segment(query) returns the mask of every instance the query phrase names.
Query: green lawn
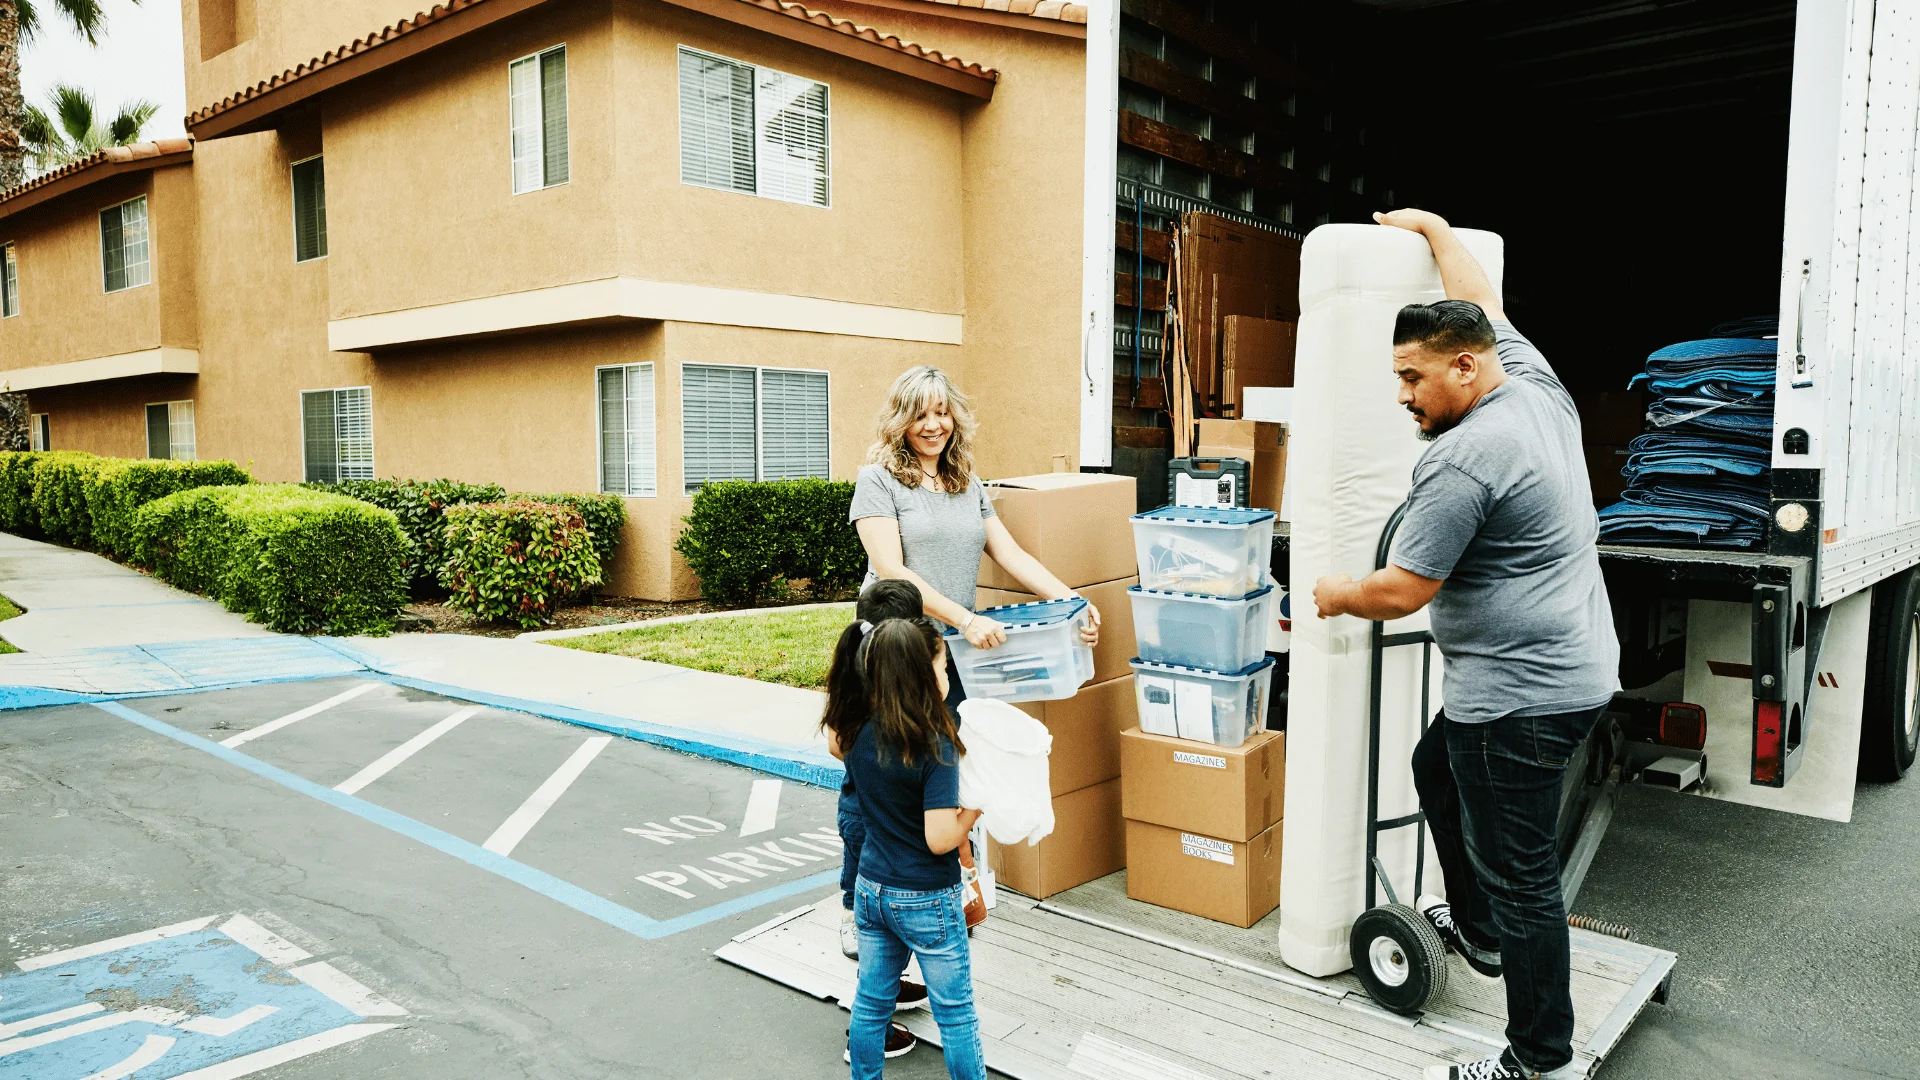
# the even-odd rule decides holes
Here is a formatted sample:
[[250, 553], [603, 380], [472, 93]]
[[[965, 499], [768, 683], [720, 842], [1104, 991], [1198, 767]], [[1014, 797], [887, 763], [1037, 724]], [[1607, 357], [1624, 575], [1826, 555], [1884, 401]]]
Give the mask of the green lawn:
[[812, 689], [823, 689], [835, 641], [853, 617], [853, 603], [823, 608], [696, 620], [550, 641], [553, 645], [630, 657]]
[[[0, 622], [23, 614], [22, 610], [5, 597], [0, 595]], [[17, 653], [22, 651], [0, 637], [0, 654], [6, 654]]]

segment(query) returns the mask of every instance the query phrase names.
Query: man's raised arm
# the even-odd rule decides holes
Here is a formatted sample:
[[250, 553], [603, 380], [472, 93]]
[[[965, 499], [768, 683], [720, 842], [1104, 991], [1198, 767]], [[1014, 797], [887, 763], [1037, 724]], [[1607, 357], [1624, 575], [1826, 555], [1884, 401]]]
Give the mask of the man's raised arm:
[[1374, 218], [1379, 224], [1401, 228], [1421, 234], [1427, 239], [1440, 269], [1447, 298], [1472, 302], [1480, 306], [1491, 321], [1507, 321], [1498, 295], [1481, 266], [1443, 218], [1430, 212], [1416, 209], [1403, 209], [1385, 213], [1375, 213]]

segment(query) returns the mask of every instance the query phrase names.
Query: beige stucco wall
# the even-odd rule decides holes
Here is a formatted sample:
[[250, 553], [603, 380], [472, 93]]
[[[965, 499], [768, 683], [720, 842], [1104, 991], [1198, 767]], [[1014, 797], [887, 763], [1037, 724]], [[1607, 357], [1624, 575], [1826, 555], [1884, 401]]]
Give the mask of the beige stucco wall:
[[[195, 183], [190, 166], [178, 165], [155, 171], [116, 176], [0, 220], [0, 243], [14, 243], [21, 315], [0, 320], [0, 370], [85, 360], [165, 346], [192, 349], [198, 345], [198, 311], [194, 270], [197, 260]], [[99, 217], [102, 209], [145, 194], [148, 203], [150, 284], [107, 294], [104, 289]]]
[[195, 376], [178, 374], [147, 376], [71, 386], [36, 389], [27, 393], [31, 413], [48, 413], [52, 449], [59, 450], [80, 450], [108, 456], [142, 458], [146, 456], [145, 404], [194, 398]]
[[[182, 0], [187, 109], [192, 113], [223, 98], [433, 6], [420, 0]], [[201, 10], [238, 10], [243, 41], [202, 62]]]

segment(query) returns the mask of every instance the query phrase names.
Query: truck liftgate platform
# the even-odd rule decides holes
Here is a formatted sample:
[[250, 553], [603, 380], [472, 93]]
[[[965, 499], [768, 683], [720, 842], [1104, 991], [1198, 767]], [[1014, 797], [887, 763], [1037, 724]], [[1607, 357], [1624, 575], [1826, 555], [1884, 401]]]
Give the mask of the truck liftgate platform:
[[[972, 937], [972, 965], [983, 1046], [989, 1068], [1018, 1080], [1196, 1080], [1200, 1078], [1285, 1078], [1289, 1080], [1405, 1080], [1433, 1062], [1476, 1060], [1504, 1046], [1504, 991], [1500, 982], [1479, 978], [1457, 959], [1446, 994], [1418, 1018], [1396, 1015], [1376, 1006], [1351, 974], [1320, 980], [1287, 968], [1277, 956], [1277, 912], [1247, 930], [1126, 899], [1124, 870], [1039, 903], [1002, 889], [992, 916]], [[1572, 931], [1576, 1061], [1591, 1075], [1650, 1001], [1664, 1003], [1675, 953], [1577, 929]], [[718, 958], [821, 999], [851, 1005], [858, 966], [838, 951], [839, 897], [834, 895], [742, 933], [717, 951]], [[940, 1034], [928, 1011], [911, 1010], [896, 1017], [920, 1038], [937, 1046]]]

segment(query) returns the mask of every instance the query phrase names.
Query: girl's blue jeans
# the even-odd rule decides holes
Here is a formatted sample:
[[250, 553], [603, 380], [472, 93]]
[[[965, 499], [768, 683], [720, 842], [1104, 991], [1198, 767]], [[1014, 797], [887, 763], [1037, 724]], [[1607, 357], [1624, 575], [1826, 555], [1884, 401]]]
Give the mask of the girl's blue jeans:
[[881, 1077], [886, 1030], [894, 1014], [900, 979], [910, 957], [917, 957], [927, 987], [933, 1016], [940, 1029], [946, 1070], [951, 1080], [985, 1080], [986, 1075], [973, 998], [962, 886], [919, 892], [889, 888], [861, 876], [856, 883], [854, 913], [859, 936], [859, 976], [849, 1035], [852, 1080], [877, 1080]]

